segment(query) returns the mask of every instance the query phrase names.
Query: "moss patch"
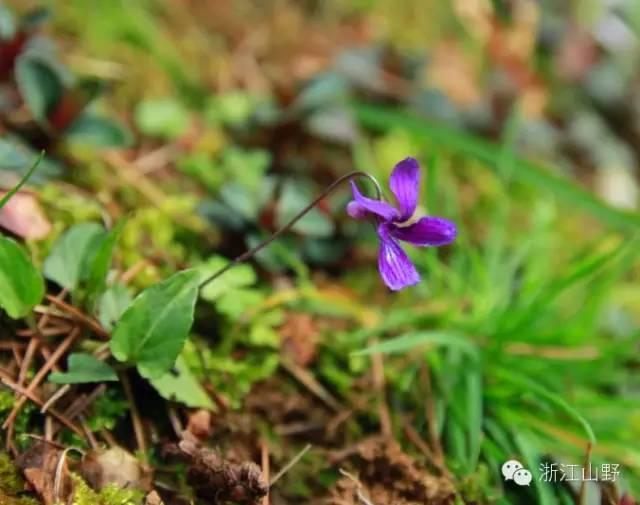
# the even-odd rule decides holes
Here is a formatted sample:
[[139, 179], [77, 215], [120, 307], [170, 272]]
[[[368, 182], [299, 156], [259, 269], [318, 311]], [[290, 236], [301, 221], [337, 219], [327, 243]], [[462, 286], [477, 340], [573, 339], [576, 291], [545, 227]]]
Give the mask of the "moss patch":
[[29, 497], [19, 496], [24, 490], [24, 482], [11, 460], [8, 454], [0, 451], [0, 505], [39, 505], [35, 499]]
[[137, 490], [121, 489], [114, 485], [109, 485], [97, 492], [90, 488], [82, 478], [74, 474], [72, 477], [74, 484], [74, 495], [72, 505], [142, 505], [143, 493]]

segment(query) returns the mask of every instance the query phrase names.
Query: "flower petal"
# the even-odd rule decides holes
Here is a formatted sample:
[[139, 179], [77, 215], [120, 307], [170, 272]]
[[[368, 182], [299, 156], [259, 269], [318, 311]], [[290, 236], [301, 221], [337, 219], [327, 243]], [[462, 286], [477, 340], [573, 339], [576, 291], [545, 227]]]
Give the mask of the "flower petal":
[[392, 290], [397, 291], [414, 284], [420, 281], [420, 276], [409, 258], [396, 241], [392, 238], [387, 224], [383, 223], [378, 226], [378, 232], [381, 242], [378, 261], [378, 266], [381, 277], [387, 286]]
[[423, 217], [409, 226], [403, 227], [393, 226], [390, 230], [391, 235], [397, 239], [410, 243], [417, 246], [440, 246], [448, 244], [454, 241], [457, 235], [457, 228], [454, 223], [446, 219], [438, 217]]
[[390, 177], [390, 187], [396, 198], [401, 215], [399, 221], [406, 221], [414, 214], [418, 200], [420, 177], [420, 166], [415, 158], [409, 157], [397, 163]]
[[381, 218], [385, 221], [389, 221], [397, 219], [399, 216], [399, 211], [388, 203], [380, 200], [371, 199], [366, 197], [361, 194], [356, 184], [352, 180], [351, 183], [352, 191], [354, 199], [347, 206], [347, 211], [350, 216], [357, 219], [362, 219], [371, 213]]

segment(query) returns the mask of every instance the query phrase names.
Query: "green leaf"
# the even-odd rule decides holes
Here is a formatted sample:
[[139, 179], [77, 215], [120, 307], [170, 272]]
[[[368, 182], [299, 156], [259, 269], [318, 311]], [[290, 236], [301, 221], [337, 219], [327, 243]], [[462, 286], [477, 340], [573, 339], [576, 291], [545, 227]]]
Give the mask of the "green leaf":
[[99, 293], [103, 292], [106, 286], [106, 279], [111, 265], [113, 250], [122, 232], [124, 222], [121, 221], [103, 238], [90, 263], [88, 269], [87, 284], [88, 296], [93, 300]]
[[14, 188], [13, 188], [5, 195], [0, 199], [0, 209], [2, 209], [10, 199], [14, 195], [16, 194], [32, 175], [41, 161], [44, 155], [44, 150], [38, 157], [31, 167]]
[[86, 144], [97, 147], [125, 147], [131, 145], [131, 135], [129, 131], [113, 120], [106, 118], [83, 113], [65, 132], [65, 138], [70, 141], [80, 144]]
[[150, 379], [159, 377], [168, 371], [174, 364], [183, 347], [193, 323], [195, 304], [198, 294], [198, 284], [202, 274], [197, 270], [193, 269], [176, 273], [167, 279], [142, 291], [123, 314], [115, 328], [111, 342], [112, 353], [118, 360], [136, 364], [141, 375]]
[[449, 331], [419, 331], [402, 335], [368, 347], [352, 354], [357, 355], [368, 355], [376, 353], [388, 354], [397, 353], [404, 353], [412, 350], [417, 347], [426, 345], [452, 347], [457, 348], [465, 352], [471, 356], [477, 356], [477, 350], [471, 341], [461, 334]]
[[48, 114], [59, 101], [63, 91], [63, 84], [56, 70], [41, 57], [26, 54], [19, 57], [16, 63], [15, 72], [16, 81], [21, 95], [36, 120], [42, 122], [46, 122]]
[[127, 289], [123, 284], [114, 284], [104, 292], [100, 299], [98, 307], [99, 320], [102, 325], [107, 331], [111, 331], [124, 312], [132, 302], [132, 298]]
[[216, 300], [216, 307], [217, 311], [233, 320], [238, 320], [243, 313], [252, 308], [258, 307], [265, 300], [265, 295], [256, 289], [244, 288], [232, 288], [226, 292]]
[[[222, 276], [207, 284], [201, 291], [201, 296], [205, 301], [214, 302], [223, 294], [237, 288], [241, 288], [249, 286], [256, 282], [256, 276], [252, 266], [245, 264], [239, 264], [231, 269]], [[206, 261], [203, 265], [198, 268], [202, 281], [220, 269], [226, 266], [230, 261], [220, 256], [213, 256]]]
[[[354, 106], [359, 120], [366, 126], [378, 131], [384, 131], [397, 128], [410, 132], [415, 137], [443, 148], [447, 148], [479, 160], [496, 173], [500, 171], [500, 163], [503, 153], [500, 147], [490, 142], [459, 131], [441, 126], [422, 118], [381, 106], [358, 104]], [[582, 189], [571, 181], [555, 174], [550, 170], [526, 159], [515, 158], [511, 160], [513, 165], [512, 178], [546, 193], [552, 192], [559, 199], [567, 204], [580, 208], [613, 227], [625, 230], [637, 230], [640, 225], [640, 214], [617, 209], [606, 204], [590, 193]]]
[[105, 236], [105, 229], [97, 223], [82, 223], [73, 226], [65, 232], [55, 245], [44, 263], [44, 276], [61, 286], [70, 290], [76, 290], [81, 280], [86, 279], [89, 271], [88, 267], [98, 251]]
[[0, 235], [0, 307], [4, 309], [11, 318], [16, 319], [23, 317], [30, 312], [33, 307], [41, 301], [44, 294], [44, 282], [41, 275], [20, 246], [14, 241]]
[[0, 2], [0, 42], [10, 40], [14, 37], [17, 30], [17, 26], [16, 21], [10, 10]]
[[189, 126], [190, 118], [189, 113], [181, 103], [168, 97], [167, 99], [148, 100], [140, 103], [135, 112], [135, 120], [137, 125], [143, 133], [167, 139], [173, 139], [178, 137], [184, 133]]
[[209, 99], [203, 115], [207, 121], [214, 125], [221, 123], [233, 127], [238, 127], [243, 125], [249, 120], [257, 105], [256, 99], [248, 93], [240, 91], [233, 91], [222, 94], [214, 95]]
[[200, 408], [213, 409], [214, 405], [210, 398], [191, 371], [183, 357], [179, 356], [175, 365], [175, 370], [170, 371], [159, 377], [149, 381], [158, 392], [165, 399], [179, 402], [193, 408]]
[[74, 384], [109, 381], [117, 381], [118, 379], [114, 370], [108, 365], [90, 354], [82, 353], [72, 353], [68, 359], [67, 373], [56, 372], [49, 374], [49, 381], [58, 384]]

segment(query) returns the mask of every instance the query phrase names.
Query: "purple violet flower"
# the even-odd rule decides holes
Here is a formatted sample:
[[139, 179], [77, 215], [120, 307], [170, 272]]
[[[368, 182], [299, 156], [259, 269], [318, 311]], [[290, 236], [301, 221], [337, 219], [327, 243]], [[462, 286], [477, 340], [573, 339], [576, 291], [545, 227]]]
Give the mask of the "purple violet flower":
[[420, 281], [420, 276], [415, 267], [398, 243], [398, 240], [407, 242], [415, 246], [442, 246], [450, 243], [456, 238], [457, 232], [456, 225], [452, 222], [440, 217], [425, 216], [418, 219], [412, 219], [417, 206], [420, 180], [420, 168], [416, 159], [410, 157], [401, 161], [395, 166], [390, 178], [390, 188], [397, 201], [397, 208], [384, 201], [367, 198], [361, 194], [356, 184], [351, 180], [353, 199], [347, 206], [348, 215], [356, 219], [375, 218], [377, 222], [377, 232], [380, 239], [380, 248], [378, 262], [379, 272], [386, 285], [392, 290], [400, 290]]

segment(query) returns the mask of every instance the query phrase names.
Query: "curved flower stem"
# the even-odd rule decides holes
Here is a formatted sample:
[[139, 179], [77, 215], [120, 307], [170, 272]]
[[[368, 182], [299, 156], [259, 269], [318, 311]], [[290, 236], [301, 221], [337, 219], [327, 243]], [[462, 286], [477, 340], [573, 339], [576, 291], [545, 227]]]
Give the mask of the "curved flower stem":
[[235, 266], [247, 260], [252, 257], [261, 250], [269, 245], [275, 240], [288, 231], [323, 199], [329, 195], [339, 186], [344, 182], [360, 177], [365, 178], [372, 182], [376, 191], [376, 198], [380, 200], [383, 199], [383, 193], [380, 184], [371, 174], [361, 171], [355, 171], [344, 175], [337, 179], [312, 201], [292, 218], [288, 223], [279, 229], [266, 239], [247, 251], [233, 259], [232, 261], [200, 283], [199, 288], [201, 289], [222, 275]]

